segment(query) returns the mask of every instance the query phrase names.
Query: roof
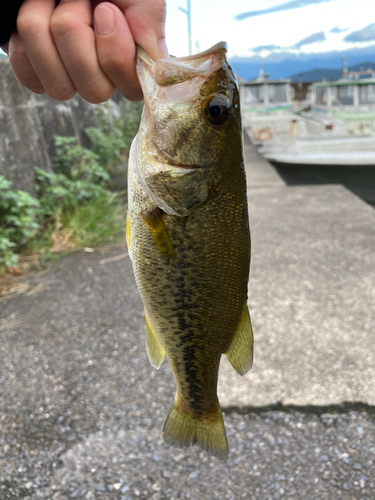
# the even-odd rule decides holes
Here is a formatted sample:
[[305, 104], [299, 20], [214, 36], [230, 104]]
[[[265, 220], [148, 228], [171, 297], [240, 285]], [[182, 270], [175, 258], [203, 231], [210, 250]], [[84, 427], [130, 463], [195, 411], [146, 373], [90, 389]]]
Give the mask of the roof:
[[291, 83], [291, 80], [289, 79], [275, 80], [263, 80], [263, 81], [255, 79], [256, 80], [252, 80], [241, 83], [241, 85], [249, 86], [253, 85], [270, 84], [278, 84]]
[[311, 85], [312, 88], [323, 87], [337, 86], [358, 85], [362, 85], [375, 84], [375, 78], [369, 78], [367, 79], [361, 79], [357, 80], [343, 79], [335, 81], [320, 82], [316, 82]]

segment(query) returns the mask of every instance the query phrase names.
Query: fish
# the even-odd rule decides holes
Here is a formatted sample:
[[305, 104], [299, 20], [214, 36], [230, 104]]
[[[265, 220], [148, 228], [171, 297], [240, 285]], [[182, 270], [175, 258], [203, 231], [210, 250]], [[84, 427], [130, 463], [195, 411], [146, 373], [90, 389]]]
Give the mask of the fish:
[[223, 41], [207, 50], [191, 56], [153, 61], [141, 47], [137, 47], [137, 72], [144, 96], [144, 105], [139, 130], [131, 146], [128, 169], [128, 206], [126, 238], [136, 282], [145, 310], [145, 335], [148, 357], [154, 367], [159, 368], [167, 356], [176, 384], [176, 394], [163, 428], [163, 436], [166, 442], [179, 447], [186, 447], [195, 444], [213, 456], [224, 458], [229, 454], [223, 417], [217, 394], [217, 384], [220, 360], [223, 353], [237, 372], [243, 376], [251, 367], [253, 358], [253, 334], [247, 301], [250, 264], [250, 234], [238, 83], [226, 57], [227, 45]]

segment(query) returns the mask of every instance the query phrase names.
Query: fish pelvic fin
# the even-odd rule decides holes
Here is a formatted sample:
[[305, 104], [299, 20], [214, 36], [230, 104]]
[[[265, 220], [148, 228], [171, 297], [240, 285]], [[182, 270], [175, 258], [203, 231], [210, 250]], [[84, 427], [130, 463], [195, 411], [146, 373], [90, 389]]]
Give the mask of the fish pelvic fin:
[[147, 352], [151, 365], [157, 369], [159, 369], [163, 362], [165, 357], [165, 353], [164, 349], [161, 344], [157, 334], [154, 328], [146, 311], [145, 312], [145, 324], [146, 344]]
[[126, 223], [126, 241], [128, 249], [129, 254], [130, 254], [131, 244], [131, 222], [130, 218], [129, 211], [127, 212]]
[[222, 413], [218, 402], [216, 413], [205, 418], [197, 418], [182, 410], [179, 404], [177, 394], [176, 396], [163, 427], [163, 436], [166, 442], [175, 446], [184, 448], [195, 444], [212, 455], [222, 459], [226, 459], [228, 454], [228, 446]]
[[253, 334], [250, 316], [247, 303], [245, 302], [237, 330], [230, 346], [225, 355], [234, 369], [241, 375], [246, 374], [252, 366], [253, 360]]

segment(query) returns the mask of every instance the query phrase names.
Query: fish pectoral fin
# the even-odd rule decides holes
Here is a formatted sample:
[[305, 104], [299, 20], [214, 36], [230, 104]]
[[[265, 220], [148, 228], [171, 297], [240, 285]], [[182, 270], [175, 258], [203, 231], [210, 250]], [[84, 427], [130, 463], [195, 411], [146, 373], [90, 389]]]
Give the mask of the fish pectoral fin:
[[253, 360], [253, 334], [250, 316], [247, 303], [245, 302], [237, 330], [230, 346], [225, 355], [234, 369], [241, 375], [243, 375], [249, 371], [252, 366]]
[[142, 213], [141, 215], [149, 230], [153, 240], [157, 248], [168, 260], [172, 260], [175, 256], [175, 251], [171, 239], [169, 235], [168, 230], [164, 223], [163, 216], [164, 212], [158, 207], [150, 213]]
[[219, 458], [225, 459], [228, 454], [228, 448], [226, 435], [223, 418], [219, 403], [217, 401], [217, 409], [215, 413], [208, 416], [199, 418], [194, 417], [190, 414], [182, 410], [178, 399], [178, 395], [176, 395], [163, 428], [163, 437], [167, 443], [180, 447], [187, 447], [196, 444], [204, 450], [213, 455]]
[[163, 362], [165, 357], [165, 353], [164, 349], [161, 344], [157, 334], [154, 328], [146, 311], [145, 312], [145, 324], [146, 344], [147, 352], [151, 365], [158, 369], [159, 369]]
[[129, 254], [130, 256], [131, 242], [131, 222], [130, 218], [129, 211], [127, 212], [126, 223], [126, 241]]

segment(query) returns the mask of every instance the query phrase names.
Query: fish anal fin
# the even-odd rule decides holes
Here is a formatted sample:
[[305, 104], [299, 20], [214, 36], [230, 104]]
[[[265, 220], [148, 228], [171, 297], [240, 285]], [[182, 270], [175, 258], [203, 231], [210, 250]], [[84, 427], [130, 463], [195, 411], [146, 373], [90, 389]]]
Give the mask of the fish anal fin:
[[148, 228], [151, 234], [153, 240], [159, 252], [165, 256], [167, 260], [173, 260], [175, 256], [175, 251], [171, 239], [169, 235], [168, 230], [163, 219], [164, 211], [158, 208], [149, 213], [141, 213], [142, 217]]
[[226, 458], [228, 454], [228, 446], [222, 413], [218, 402], [216, 412], [206, 418], [197, 418], [184, 411], [179, 404], [177, 394], [164, 424], [163, 433], [163, 437], [167, 443], [180, 447], [187, 447], [195, 444], [210, 454], [222, 459]]
[[241, 375], [243, 375], [249, 371], [252, 366], [253, 360], [253, 333], [249, 311], [246, 302], [245, 302], [236, 333], [229, 348], [225, 354], [233, 368]]
[[146, 311], [145, 312], [145, 323], [146, 345], [147, 351], [150, 362], [155, 368], [159, 369], [164, 360], [165, 356], [165, 352], [162, 346], [155, 330]]

